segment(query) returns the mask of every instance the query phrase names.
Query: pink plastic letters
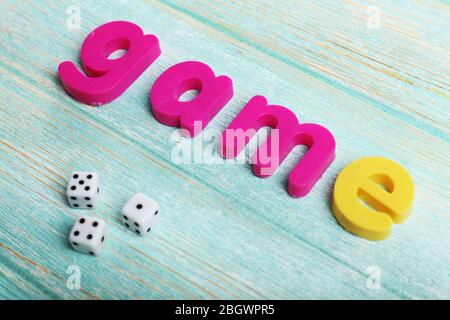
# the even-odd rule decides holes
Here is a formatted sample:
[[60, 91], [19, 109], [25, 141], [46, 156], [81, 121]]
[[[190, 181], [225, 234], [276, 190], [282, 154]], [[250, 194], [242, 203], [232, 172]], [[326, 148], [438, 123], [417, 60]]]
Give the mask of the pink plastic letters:
[[[201, 62], [195, 61], [185, 61], [177, 64], [171, 67], [161, 74], [154, 84], [151, 90], [150, 97], [153, 115], [160, 122], [166, 125], [179, 127], [188, 131], [189, 136], [193, 137], [202, 131], [213, 118], [233, 96], [232, 80], [226, 76], [221, 76], [217, 77], [209, 66]], [[183, 102], [179, 101], [179, 97], [185, 92], [191, 90], [195, 90], [199, 91], [198, 95], [192, 100]], [[200, 124], [199, 129], [195, 125], [196, 122]]]
[[[274, 105], [269, 105], [265, 97], [261, 96], [254, 96], [246, 105], [223, 133], [221, 143], [221, 153], [226, 158], [235, 158], [254, 135], [261, 127], [268, 126], [275, 130], [258, 149], [255, 156], [257, 158], [252, 161], [254, 174], [260, 177], [268, 177], [277, 169], [279, 165], [294, 147], [298, 145], [306, 145], [309, 149], [305, 155], [290, 173], [288, 180], [288, 193], [294, 197], [301, 197], [307, 194], [333, 161], [335, 157], [335, 140], [332, 134], [325, 128], [316, 124], [299, 124], [297, 118], [294, 113], [285, 107]], [[275, 133], [277, 138], [273, 139]]]

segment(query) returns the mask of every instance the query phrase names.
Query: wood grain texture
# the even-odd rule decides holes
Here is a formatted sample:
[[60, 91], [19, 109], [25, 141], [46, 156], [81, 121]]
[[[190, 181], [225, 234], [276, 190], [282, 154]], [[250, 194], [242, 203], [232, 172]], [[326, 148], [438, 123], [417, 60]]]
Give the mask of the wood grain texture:
[[[75, 1], [0, 1], [1, 18], [0, 101], [0, 299], [54, 299], [277, 298], [368, 298], [379, 299], [450, 298], [450, 223], [448, 206], [450, 172], [448, 164], [449, 147], [450, 63], [450, 5], [436, 1], [247, 1], [79, 1], [82, 21], [80, 30], [68, 30], [66, 9]], [[307, 198], [293, 199], [285, 192], [287, 175], [303, 151], [298, 147], [271, 179], [260, 179], [252, 175], [249, 165], [176, 165], [170, 158], [176, 142], [170, 139], [175, 129], [158, 124], [151, 115], [147, 96], [155, 78], [171, 64], [190, 59], [206, 62], [219, 74], [226, 74], [234, 80], [235, 96], [209, 126], [221, 132], [253, 94], [263, 94], [273, 103], [288, 106], [302, 121], [321, 123], [334, 133], [338, 146], [336, 160]], [[86, 35], [99, 24], [120, 19], [132, 21], [159, 37], [164, 54], [117, 101], [95, 109], [76, 102], [63, 91], [57, 76], [57, 65], [64, 60], [78, 61], [80, 47]], [[405, 165], [417, 185], [413, 215], [402, 225], [394, 226], [390, 239], [372, 243], [346, 233], [335, 220], [330, 209], [331, 188], [338, 173], [351, 161], [367, 155], [384, 155]], [[67, 177], [73, 169], [95, 170], [100, 174], [102, 187], [101, 203], [95, 213], [109, 222], [109, 237], [101, 257], [94, 258], [71, 251], [65, 237], [80, 211], [69, 209], [63, 197]], [[118, 211], [134, 191], [142, 191], [160, 202], [162, 222], [147, 239], [138, 238], [120, 226]], [[68, 266], [77, 264], [82, 271], [81, 290], [69, 290], [66, 285]], [[366, 287], [368, 266], [379, 266], [382, 273], [380, 290]], [[368, 7], [375, 4], [380, 10], [380, 28], [367, 28]]]

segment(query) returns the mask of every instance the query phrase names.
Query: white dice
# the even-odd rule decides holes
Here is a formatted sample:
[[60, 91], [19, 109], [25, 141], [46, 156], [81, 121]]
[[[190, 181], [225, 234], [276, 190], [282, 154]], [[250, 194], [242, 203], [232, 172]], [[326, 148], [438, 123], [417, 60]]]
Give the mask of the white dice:
[[159, 221], [159, 205], [154, 201], [141, 193], [135, 193], [129, 200], [122, 209], [121, 213], [122, 223], [128, 228], [134, 232], [142, 236], [148, 233], [154, 225], [155, 226]]
[[93, 172], [85, 172], [77, 171], [72, 173], [67, 186], [66, 193], [67, 199], [70, 206], [74, 208], [85, 209], [91, 209], [95, 207], [98, 199], [99, 191], [99, 178], [97, 174]]
[[98, 255], [102, 247], [103, 243], [105, 239], [106, 231], [106, 225], [104, 221], [100, 219], [83, 216], [77, 220], [72, 229], [69, 236], [69, 241], [74, 250], [84, 253], [92, 255]]

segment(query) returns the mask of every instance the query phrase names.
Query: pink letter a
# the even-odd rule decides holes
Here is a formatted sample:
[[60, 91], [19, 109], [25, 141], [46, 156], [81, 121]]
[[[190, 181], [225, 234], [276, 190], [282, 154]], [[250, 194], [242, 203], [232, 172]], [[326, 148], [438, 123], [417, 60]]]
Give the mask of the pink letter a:
[[[151, 90], [150, 98], [154, 117], [160, 122], [166, 125], [173, 126], [177, 126], [187, 130], [190, 136], [193, 137], [203, 130], [212, 119], [233, 96], [232, 80], [225, 76], [216, 77], [214, 73], [209, 66], [201, 62], [193, 61], [187, 61], [175, 65], [166, 70], [156, 81]], [[193, 100], [184, 102], [179, 101], [179, 97], [185, 92], [191, 90], [195, 90], [199, 91], [198, 95]], [[200, 124], [200, 126], [195, 126], [195, 123]], [[197, 128], [200, 130], [193, 130]]]

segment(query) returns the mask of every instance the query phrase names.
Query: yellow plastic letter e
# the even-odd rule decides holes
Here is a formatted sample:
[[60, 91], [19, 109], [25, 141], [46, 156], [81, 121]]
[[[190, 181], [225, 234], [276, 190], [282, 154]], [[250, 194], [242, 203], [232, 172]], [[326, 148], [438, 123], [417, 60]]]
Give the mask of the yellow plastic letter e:
[[338, 222], [348, 231], [361, 237], [371, 240], [381, 240], [386, 238], [390, 235], [392, 223], [401, 223], [408, 217], [411, 212], [414, 194], [414, 186], [411, 176], [401, 165], [391, 160], [380, 157], [368, 157], [354, 161], [341, 171], [335, 183], [332, 201], [332, 208]]

